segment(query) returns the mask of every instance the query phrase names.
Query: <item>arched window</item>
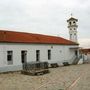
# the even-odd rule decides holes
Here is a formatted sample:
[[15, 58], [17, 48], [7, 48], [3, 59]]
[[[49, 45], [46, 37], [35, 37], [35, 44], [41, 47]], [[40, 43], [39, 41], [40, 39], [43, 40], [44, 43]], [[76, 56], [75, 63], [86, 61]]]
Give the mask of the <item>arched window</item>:
[[70, 40], [72, 38], [72, 34], [70, 34]]
[[68, 23], [71, 25], [71, 22]]
[[75, 27], [74, 30], [76, 30]]
[[73, 21], [74, 24], [77, 22]]

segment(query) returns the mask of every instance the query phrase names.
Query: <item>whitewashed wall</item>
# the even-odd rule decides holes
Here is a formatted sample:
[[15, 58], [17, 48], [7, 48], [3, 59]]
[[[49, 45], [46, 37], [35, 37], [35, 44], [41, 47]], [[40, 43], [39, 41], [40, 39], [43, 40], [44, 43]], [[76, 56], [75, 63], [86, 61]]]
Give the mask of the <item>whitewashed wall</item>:
[[90, 53], [87, 54], [87, 59], [90, 64]]
[[[72, 62], [70, 61], [75, 54], [74, 50], [70, 50], [70, 47], [78, 47], [78, 45], [57, 45], [53, 44], [55, 45], [51, 44], [53, 45], [49, 44], [24, 44], [8, 43], [0, 43], [0, 72], [7, 71], [18, 70], [22, 69], [21, 55], [21, 51], [23, 50], [27, 50], [27, 62], [36, 61], [36, 50], [40, 50], [40, 61], [48, 61], [50, 63], [56, 62], [61, 65], [63, 61], [67, 61]], [[13, 63], [12, 65], [8, 65], [7, 60], [7, 51], [9, 51], [9, 50], [13, 51]], [[49, 48], [51, 51], [51, 60], [48, 60], [48, 54], [47, 52]]]

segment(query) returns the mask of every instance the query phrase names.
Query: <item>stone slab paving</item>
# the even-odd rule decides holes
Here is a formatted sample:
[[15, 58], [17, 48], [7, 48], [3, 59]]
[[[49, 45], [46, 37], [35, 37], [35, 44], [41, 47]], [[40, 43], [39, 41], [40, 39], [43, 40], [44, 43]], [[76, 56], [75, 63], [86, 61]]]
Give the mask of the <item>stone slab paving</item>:
[[0, 90], [90, 90], [90, 64], [83, 64], [81, 65], [74, 65], [63, 67], [54, 68], [50, 68], [50, 73], [43, 75], [38, 76], [34, 76], [24, 75], [19, 72], [11, 73], [4, 74], [0, 74]]

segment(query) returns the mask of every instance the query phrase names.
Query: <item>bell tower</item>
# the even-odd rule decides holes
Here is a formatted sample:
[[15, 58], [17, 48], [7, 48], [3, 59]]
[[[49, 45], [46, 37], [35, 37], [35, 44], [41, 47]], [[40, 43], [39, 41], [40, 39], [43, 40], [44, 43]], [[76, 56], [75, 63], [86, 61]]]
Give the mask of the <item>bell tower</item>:
[[77, 19], [73, 17], [72, 16], [71, 14], [71, 18], [70, 18], [67, 20], [69, 32], [69, 36], [70, 40], [77, 43], [78, 42], [77, 37], [77, 32], [78, 24], [77, 26], [78, 19]]

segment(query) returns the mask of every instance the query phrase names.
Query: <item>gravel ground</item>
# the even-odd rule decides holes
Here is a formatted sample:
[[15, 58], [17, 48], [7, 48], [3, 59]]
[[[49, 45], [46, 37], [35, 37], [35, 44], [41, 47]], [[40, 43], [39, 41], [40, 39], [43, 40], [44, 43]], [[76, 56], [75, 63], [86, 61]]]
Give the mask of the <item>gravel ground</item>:
[[24, 75], [19, 72], [10, 73], [4, 74], [0, 74], [0, 90], [90, 90], [90, 64], [83, 64], [81, 65], [74, 65], [63, 67], [54, 68], [50, 68], [50, 73], [43, 75], [38, 76], [34, 76]]

